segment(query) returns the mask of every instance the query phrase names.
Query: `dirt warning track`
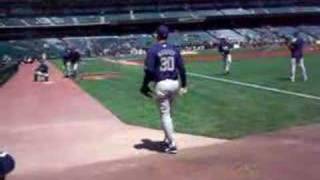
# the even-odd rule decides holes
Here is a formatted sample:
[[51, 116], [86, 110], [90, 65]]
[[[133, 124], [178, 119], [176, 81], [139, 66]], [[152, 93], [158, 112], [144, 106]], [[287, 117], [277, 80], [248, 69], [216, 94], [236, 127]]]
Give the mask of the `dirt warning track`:
[[175, 156], [160, 155], [158, 154], [141, 157], [136, 157], [112, 161], [105, 161], [66, 168], [60, 171], [41, 172], [24, 175], [30, 179], [63, 180], [68, 179], [85, 180], [89, 179], [100, 180], [116, 180], [120, 179], [161, 180], [165, 179], [172, 180], [196, 180], [194, 179], [209, 180], [215, 179], [222, 180], [300, 180], [304, 179], [313, 180], [318, 180], [320, 176], [319, 168], [320, 156], [320, 136], [319, 125], [314, 126], [295, 128], [271, 134], [250, 137], [230, 142], [204, 147], [184, 150]]

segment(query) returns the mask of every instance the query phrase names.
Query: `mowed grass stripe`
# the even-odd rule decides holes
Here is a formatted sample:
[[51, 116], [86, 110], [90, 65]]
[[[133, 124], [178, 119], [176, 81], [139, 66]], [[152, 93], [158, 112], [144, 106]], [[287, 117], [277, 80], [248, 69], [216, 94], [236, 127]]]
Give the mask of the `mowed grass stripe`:
[[257, 84], [262, 86], [271, 87], [283, 90], [308, 94], [320, 97], [320, 71], [318, 70], [320, 65], [320, 60], [319, 62], [320, 55], [316, 54], [310, 55], [305, 55], [305, 62], [307, 69], [309, 80], [303, 83], [303, 78], [301, 77], [301, 73], [300, 68], [297, 68], [297, 73], [296, 82], [292, 83], [289, 79], [290, 73], [290, 61], [288, 57], [260, 58], [255, 59], [257, 60], [242, 60], [234, 61], [231, 68], [231, 73], [227, 76], [222, 75], [222, 61], [210, 62], [195, 62], [187, 64], [188, 72], [190, 72], [216, 77], [254, 84]]
[[228, 79], [221, 78], [209, 76], [201, 74], [195, 73], [189, 72], [191, 73], [186, 73], [190, 76], [191, 76], [208, 79], [221, 82], [233, 84], [241, 86], [253, 88], [263, 90], [272, 92], [279, 93], [283, 94], [296, 96], [309, 99], [320, 100], [320, 97], [312, 95], [301, 93], [284, 90], [270, 87], [263, 86], [255, 84], [242, 82]]

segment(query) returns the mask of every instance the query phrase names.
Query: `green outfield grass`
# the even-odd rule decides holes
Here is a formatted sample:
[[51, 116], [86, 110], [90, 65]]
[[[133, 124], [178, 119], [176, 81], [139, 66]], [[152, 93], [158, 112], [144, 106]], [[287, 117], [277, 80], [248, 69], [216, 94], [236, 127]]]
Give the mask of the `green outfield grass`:
[[[320, 122], [320, 100], [314, 100], [245, 87], [189, 76], [189, 92], [186, 96], [178, 98], [175, 104], [174, 121], [177, 131], [180, 132], [222, 138], [237, 138], [249, 135], [272, 131], [280, 129], [294, 126]], [[89, 72], [119, 72], [121, 76], [114, 79], [92, 81], [86, 80], [78, 82], [81, 87], [107, 107], [124, 122], [136, 125], [153, 128], [160, 128], [159, 116], [155, 103], [151, 100], [143, 97], [138, 91], [141, 84], [142, 76], [142, 68], [134, 66], [115, 65], [97, 59], [88, 61], [82, 66], [82, 71]], [[311, 94], [316, 96], [320, 96], [320, 73], [318, 69], [320, 65], [319, 55], [308, 55], [305, 61], [309, 73], [310, 81], [306, 82], [299, 81], [292, 83], [288, 81], [289, 60], [285, 58], [259, 59], [240, 61], [235, 61], [232, 68], [232, 73], [228, 76], [220, 75], [221, 69], [221, 62], [194, 62], [187, 65], [188, 72], [193, 72], [216, 77], [225, 78], [267, 86], [297, 92]]]

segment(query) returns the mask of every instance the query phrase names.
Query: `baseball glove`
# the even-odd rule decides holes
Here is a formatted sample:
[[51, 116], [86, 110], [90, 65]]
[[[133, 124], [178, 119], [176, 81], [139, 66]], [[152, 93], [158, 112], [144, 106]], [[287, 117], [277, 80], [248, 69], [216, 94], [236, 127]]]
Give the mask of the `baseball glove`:
[[143, 86], [140, 88], [140, 92], [145, 96], [151, 98], [152, 96], [152, 90], [147, 86]]

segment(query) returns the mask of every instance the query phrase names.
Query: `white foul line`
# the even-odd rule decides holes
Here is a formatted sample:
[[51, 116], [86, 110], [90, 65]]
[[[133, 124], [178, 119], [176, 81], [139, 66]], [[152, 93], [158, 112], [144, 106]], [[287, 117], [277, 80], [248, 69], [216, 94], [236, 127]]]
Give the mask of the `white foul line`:
[[221, 78], [204, 75], [195, 73], [186, 73], [190, 76], [192, 76], [207, 79], [223, 82], [233, 84], [242, 86], [247, 87], [269, 91], [284, 94], [291, 95], [305, 98], [309, 99], [320, 100], [320, 97], [312, 95], [300, 93], [284, 90], [279, 89], [275, 88], [268, 87], [255, 84], [240, 82], [238, 81]]

